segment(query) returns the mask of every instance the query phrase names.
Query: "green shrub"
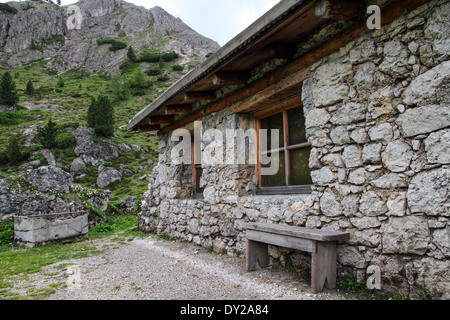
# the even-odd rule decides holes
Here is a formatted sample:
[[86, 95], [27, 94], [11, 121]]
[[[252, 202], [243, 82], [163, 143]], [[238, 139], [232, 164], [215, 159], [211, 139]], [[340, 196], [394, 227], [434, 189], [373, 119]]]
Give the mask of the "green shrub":
[[0, 3], [0, 11], [8, 13], [15, 14], [18, 12], [16, 8], [10, 6], [9, 4], [5, 3]]
[[150, 69], [147, 71], [147, 75], [150, 76], [156, 76], [161, 74], [162, 72], [162, 70], [158, 68], [152, 68], [154, 69]]
[[119, 41], [114, 41], [110, 47], [109, 50], [114, 52], [120, 50], [121, 50], [127, 47], [127, 44], [123, 42]]
[[184, 66], [178, 65], [174, 65], [173, 67], [172, 65], [172, 70], [175, 71], [182, 71], [184, 70]]
[[111, 51], [117, 51], [123, 49], [127, 47], [127, 45], [126, 43], [119, 40], [114, 39], [110, 38], [98, 38], [97, 41], [97, 43], [99, 46], [109, 44], [111, 45], [109, 49]]
[[159, 83], [160, 82], [165, 82], [171, 79], [170, 78], [170, 77], [166, 75], [164, 75], [158, 78]]
[[174, 51], [172, 51], [167, 53], [162, 53], [161, 56], [164, 61], [165, 62], [169, 62], [177, 59], [181, 56]]
[[140, 55], [137, 61], [140, 62], [147, 62], [151, 63], [158, 62], [159, 60], [160, 54], [149, 51], [143, 51]]
[[25, 121], [26, 119], [26, 112], [24, 111], [8, 111], [4, 112], [0, 112], [0, 124], [3, 125], [16, 125], [21, 123]]
[[70, 132], [59, 133], [56, 139], [56, 144], [59, 149], [65, 149], [70, 147], [74, 145], [75, 141], [75, 139], [72, 133]]
[[58, 76], [57, 81], [57, 85], [59, 88], [63, 88], [65, 85], [63, 78], [60, 76]]
[[14, 234], [14, 224], [11, 220], [10, 222], [2, 223], [0, 225], [0, 246], [7, 245], [12, 242]]
[[164, 62], [169, 62], [177, 59], [180, 57], [177, 53], [173, 51], [164, 53], [156, 53], [151, 51], [145, 50], [140, 55], [137, 61], [140, 62], [146, 62], [153, 63], [160, 62], [160, 58]]

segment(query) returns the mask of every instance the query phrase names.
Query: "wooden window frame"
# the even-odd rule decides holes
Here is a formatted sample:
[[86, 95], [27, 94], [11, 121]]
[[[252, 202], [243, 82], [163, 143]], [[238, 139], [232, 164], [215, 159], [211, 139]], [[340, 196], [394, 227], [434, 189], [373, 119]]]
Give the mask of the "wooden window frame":
[[191, 138], [191, 142], [192, 162], [192, 180], [193, 186], [192, 191], [192, 195], [194, 199], [203, 199], [203, 192], [199, 192], [200, 188], [200, 182], [197, 178], [198, 169], [199, 170], [203, 169], [202, 168], [202, 164], [197, 164], [196, 161], [196, 152], [194, 139], [194, 135], [192, 133]]
[[[254, 124], [257, 134], [257, 142], [255, 145], [255, 154], [257, 158], [256, 173], [256, 193], [259, 195], [274, 195], [303, 194], [310, 194], [312, 191], [312, 185], [305, 185], [291, 186], [291, 174], [290, 151], [312, 146], [310, 142], [303, 143], [295, 145], [289, 145], [289, 126], [288, 111], [295, 108], [302, 107], [302, 104], [295, 104], [282, 108], [269, 110], [268, 112], [260, 111], [254, 114]], [[260, 136], [261, 120], [262, 120], [281, 113], [283, 114], [283, 126], [284, 146], [277, 149], [264, 151], [267, 153], [275, 151], [285, 152], [286, 184], [285, 186], [270, 187], [262, 187], [260, 155], [263, 153], [261, 153], [260, 142]]]

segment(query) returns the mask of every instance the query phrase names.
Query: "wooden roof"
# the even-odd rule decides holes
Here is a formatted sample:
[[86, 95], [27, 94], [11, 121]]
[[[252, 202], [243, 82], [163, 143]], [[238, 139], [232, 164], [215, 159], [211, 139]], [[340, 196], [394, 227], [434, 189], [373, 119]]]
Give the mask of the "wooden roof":
[[[301, 84], [309, 75], [309, 66], [319, 59], [331, 53], [368, 30], [365, 21], [360, 20], [367, 14], [364, 0], [283, 0], [205, 61], [177, 82], [153, 102], [135, 116], [128, 124], [128, 129], [138, 129], [145, 132], [156, 132], [160, 135], [189, 124], [223, 108], [232, 106], [230, 113], [254, 112], [273, 104], [277, 105], [298, 98], [300, 103]], [[347, 31], [314, 49], [305, 56], [293, 58], [297, 51], [297, 45], [303, 40], [330, 21], [335, 19], [351, 21], [354, 27]], [[414, 8], [428, 0], [395, 0], [382, 12], [383, 24], [388, 23], [407, 10]], [[276, 58], [290, 59], [287, 64], [255, 81], [249, 82], [250, 71], [264, 62]], [[216, 98], [216, 90], [228, 85], [242, 85], [246, 85], [221, 98]], [[198, 101], [203, 101], [201, 108], [194, 110], [194, 104]]]

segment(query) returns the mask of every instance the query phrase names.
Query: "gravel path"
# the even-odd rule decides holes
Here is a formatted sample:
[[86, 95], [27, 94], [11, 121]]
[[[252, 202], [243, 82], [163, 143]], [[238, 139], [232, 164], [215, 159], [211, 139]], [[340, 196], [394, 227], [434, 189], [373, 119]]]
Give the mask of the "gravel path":
[[104, 251], [101, 255], [65, 262], [73, 264], [61, 270], [60, 263], [47, 267], [45, 272], [33, 276], [34, 286], [47, 286], [51, 283], [68, 283], [57, 288], [55, 293], [46, 298], [50, 300], [338, 300], [346, 299], [335, 290], [315, 295], [310, 293], [310, 285], [298, 276], [278, 267], [274, 267], [249, 273], [245, 271], [245, 260], [235, 257], [213, 254], [192, 244], [159, 240], [152, 236], [146, 238], [136, 239], [125, 244], [120, 244], [106, 240], [96, 240], [92, 242]]

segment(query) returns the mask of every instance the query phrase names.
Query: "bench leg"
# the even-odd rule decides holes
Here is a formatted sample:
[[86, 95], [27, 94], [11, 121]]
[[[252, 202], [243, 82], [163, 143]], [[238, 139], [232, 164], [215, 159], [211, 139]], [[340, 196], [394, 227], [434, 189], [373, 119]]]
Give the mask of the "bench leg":
[[247, 271], [252, 271], [257, 269], [258, 263], [260, 268], [264, 268], [268, 267], [269, 263], [268, 250], [268, 246], [267, 244], [250, 240], [247, 240], [246, 264]]
[[324, 286], [328, 289], [336, 289], [336, 275], [337, 263], [336, 242], [321, 242], [317, 241], [317, 252], [312, 254], [312, 278], [311, 289], [312, 293], [318, 293], [322, 291]]

